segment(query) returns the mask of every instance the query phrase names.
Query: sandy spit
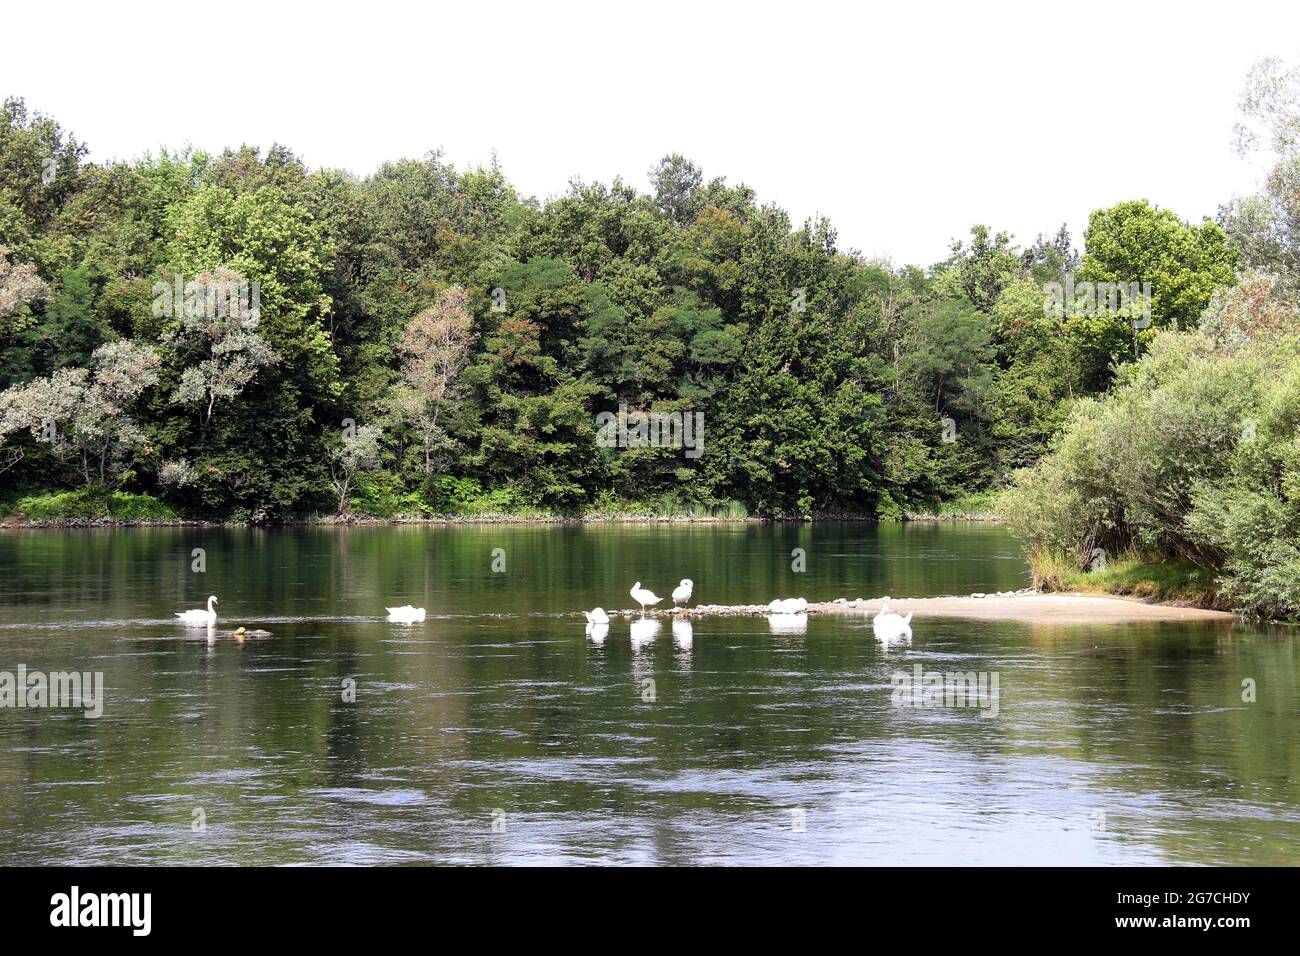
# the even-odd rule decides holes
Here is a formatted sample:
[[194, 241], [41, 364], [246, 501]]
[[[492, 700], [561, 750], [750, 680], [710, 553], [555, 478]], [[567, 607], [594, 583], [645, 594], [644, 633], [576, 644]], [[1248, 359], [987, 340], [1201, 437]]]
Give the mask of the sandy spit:
[[[1233, 621], [1237, 616], [1224, 611], [1146, 603], [1128, 598], [1066, 593], [1017, 593], [1006, 595], [933, 597], [929, 598], [890, 598], [891, 609], [904, 614], [911, 612], [915, 618], [937, 617], [1055, 623], [1116, 623], [1158, 621]], [[647, 611], [647, 616], [667, 616], [680, 615], [690, 617], [768, 615], [767, 605], [699, 605], [687, 609], [673, 608]], [[880, 609], [881, 599], [860, 599], [808, 604], [807, 613], [873, 615]], [[608, 612], [612, 615], [627, 617], [641, 616], [639, 608]]]

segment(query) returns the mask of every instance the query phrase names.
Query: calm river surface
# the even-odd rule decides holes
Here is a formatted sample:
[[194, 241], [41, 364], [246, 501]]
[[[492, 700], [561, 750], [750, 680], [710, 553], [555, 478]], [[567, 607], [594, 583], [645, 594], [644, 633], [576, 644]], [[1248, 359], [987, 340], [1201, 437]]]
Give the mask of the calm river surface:
[[[370, 863], [915, 864], [1300, 864], [1300, 700], [1295, 630], [1228, 624], [1046, 626], [918, 618], [911, 646], [881, 648], [864, 617], [813, 616], [803, 629], [758, 618], [709, 618], [632, 645], [628, 620], [615, 620], [602, 644], [587, 639], [578, 609], [628, 606], [634, 580], [662, 595], [689, 576], [702, 603], [956, 594], [1024, 587], [1027, 572], [1017, 543], [998, 526], [727, 524], [558, 527], [539, 525], [322, 529], [7, 531], [0, 533], [0, 672], [102, 671], [106, 689], [102, 718], [67, 709], [0, 709], [0, 863], [366, 864]], [[898, 707], [891, 702], [891, 675], [920, 665], [927, 671], [982, 671], [999, 677], [998, 710]], [[241, 643], [177, 626], [171, 613], [201, 605], [216, 593], [220, 628], [262, 627], [273, 636]], [[409, 603], [428, 607], [428, 621], [408, 626], [386, 623], [384, 606]], [[807, 572], [791, 572], [791, 549], [806, 549]], [[206, 550], [206, 573], [191, 571], [193, 548]], [[1255, 681], [1256, 702], [1242, 702], [1244, 679]], [[496, 549], [504, 549], [505, 571], [491, 570]]]

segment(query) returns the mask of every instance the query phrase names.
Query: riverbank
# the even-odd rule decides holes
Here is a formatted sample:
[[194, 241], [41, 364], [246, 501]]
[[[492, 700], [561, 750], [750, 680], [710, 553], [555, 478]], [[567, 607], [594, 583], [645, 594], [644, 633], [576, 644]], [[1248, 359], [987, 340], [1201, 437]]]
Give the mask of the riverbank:
[[0, 528], [23, 529], [127, 528], [170, 527], [351, 527], [524, 524], [558, 525], [611, 524], [761, 524], [775, 523], [804, 524], [846, 522], [869, 523], [998, 522], [994, 515], [952, 515], [908, 514], [899, 518], [859, 515], [817, 515], [810, 518], [751, 516], [665, 515], [636, 513], [563, 515], [553, 514], [487, 514], [374, 517], [370, 516], [317, 516], [260, 521], [212, 520], [175, 517], [145, 518], [102, 516], [81, 516], [33, 518], [20, 514], [0, 518]]
[[951, 500], [938, 503], [933, 511], [906, 511], [901, 515], [902, 520], [913, 522], [1001, 522], [1002, 518], [996, 509], [997, 496], [992, 491], [965, 495]]
[[1226, 611], [1233, 610], [1221, 592], [1216, 573], [1186, 561], [1159, 560], [1133, 553], [1117, 556], [1090, 570], [1080, 570], [1067, 559], [1031, 551], [1028, 558], [1035, 586], [1043, 592], [1078, 592], [1128, 597], [1159, 603]]
[[346, 515], [315, 513], [281, 516], [243, 512], [224, 518], [207, 518], [185, 515], [158, 498], [148, 495], [83, 488], [78, 490], [15, 494], [0, 498], [0, 526], [18, 528], [149, 527], [352, 526], [498, 524], [592, 524], [820, 522], [853, 522], [876, 523], [999, 521], [989, 494], [970, 495], [935, 505], [935, 511], [901, 511], [891, 505], [879, 513], [817, 511], [805, 516], [752, 515], [743, 503], [736, 501], [708, 504], [665, 497], [654, 501], [622, 501], [603, 496], [580, 512], [568, 513], [492, 501], [489, 497], [463, 502], [444, 512], [431, 512], [421, 506], [402, 512], [397, 506], [370, 510], [353, 501], [356, 510]]
[[[527, 524], [542, 525], [615, 524], [762, 524], [789, 520], [803, 523], [802, 519], [778, 519], [754, 517], [670, 516], [644, 515], [536, 515], [477, 514], [473, 515], [436, 515], [416, 517], [309, 517], [261, 521], [215, 520], [176, 518], [126, 518], [104, 517], [29, 518], [22, 515], [12, 515], [0, 520], [0, 529], [50, 530], [95, 528], [167, 528], [171, 527], [226, 528], [322, 527], [327, 528], [414, 526]], [[866, 522], [877, 520], [869, 518], [847, 519], [809, 519], [827, 521], [856, 520]]]
[[[1129, 598], [1079, 594], [1045, 593], [1030, 590], [987, 595], [953, 596], [921, 598], [889, 598], [890, 609], [902, 614], [913, 613], [914, 619], [935, 618], [962, 618], [976, 620], [1008, 620], [1035, 623], [1077, 624], [1088, 623], [1126, 623], [1172, 621], [1234, 621], [1237, 617], [1229, 612], [1203, 608], [1148, 603]], [[704, 617], [769, 615], [768, 605], [700, 605], [695, 607], [645, 611], [645, 616], [668, 617]], [[869, 617], [879, 612], [883, 599], [839, 599], [829, 602], [810, 603], [805, 611], [811, 614], [853, 614]], [[641, 617], [640, 609], [622, 609], [608, 612], [612, 617]]]

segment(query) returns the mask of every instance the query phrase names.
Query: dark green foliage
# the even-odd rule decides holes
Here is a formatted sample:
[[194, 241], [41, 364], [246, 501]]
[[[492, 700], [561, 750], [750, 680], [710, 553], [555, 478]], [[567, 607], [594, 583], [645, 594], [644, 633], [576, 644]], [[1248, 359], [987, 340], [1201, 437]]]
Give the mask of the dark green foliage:
[[[674, 513], [896, 515], [985, 489], [1038, 458], [1074, 398], [1106, 386], [1116, 360], [1140, 347], [1126, 327], [1055, 321], [1044, 316], [1042, 286], [1079, 262], [1065, 231], [1022, 252], [1008, 236], [977, 225], [947, 260], [928, 270], [890, 268], [844, 252], [825, 219], [795, 227], [780, 208], [758, 205], [752, 189], [709, 179], [683, 155], [668, 154], [652, 170], [650, 195], [624, 182], [579, 183], [543, 205], [518, 195], [497, 166], [459, 171], [434, 154], [386, 163], [364, 180], [336, 170], [311, 171], [285, 147], [158, 154], [132, 164], [84, 164], [84, 148], [48, 120], [9, 100], [0, 121], [0, 245], [36, 268], [53, 293], [0, 324], [0, 387], [80, 366], [99, 343], [128, 336], [159, 351], [159, 382], [142, 395], [135, 416], [147, 438], [124, 473], [125, 490], [161, 495], [181, 513], [214, 517], [275, 518], [336, 508], [329, 463], [341, 429], [372, 424], [383, 429], [382, 460], [358, 475], [352, 511], [385, 515], [505, 510], [618, 511], [620, 502], [657, 502]], [[234, 354], [153, 307], [155, 285], [224, 269], [260, 284], [261, 310], [254, 332], [275, 357], [246, 378], [213, 384], [212, 373]], [[1105, 275], [1126, 270], [1134, 251], [1113, 228], [1133, 219], [1180, 251], [1170, 323], [1183, 323], [1226, 264], [1215, 229], [1183, 227], [1165, 215], [1124, 204], [1093, 218], [1099, 248], [1084, 266]], [[473, 349], [442, 383], [437, 364], [413, 369], [398, 347], [411, 322], [451, 290], [466, 304]], [[704, 416], [702, 455], [677, 447], [606, 447], [597, 443], [597, 415], [629, 411]], [[62, 474], [28, 435], [5, 437], [24, 457], [0, 479], [10, 493]], [[411, 385], [437, 390], [438, 423], [416, 427], [430, 400]], [[55, 180], [41, 184], [42, 162], [52, 156]]]

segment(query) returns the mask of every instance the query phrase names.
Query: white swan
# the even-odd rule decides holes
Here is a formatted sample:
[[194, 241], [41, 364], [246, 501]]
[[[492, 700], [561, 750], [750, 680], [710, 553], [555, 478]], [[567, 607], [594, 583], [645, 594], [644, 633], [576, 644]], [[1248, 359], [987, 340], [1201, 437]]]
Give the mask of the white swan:
[[882, 600], [881, 610], [873, 619], [872, 624], [875, 636], [882, 641], [899, 640], [910, 640], [912, 635], [910, 623], [913, 613], [909, 612], [904, 616], [892, 611], [889, 605], [889, 597], [885, 596]]
[[808, 602], [803, 598], [790, 598], [788, 599], [776, 599], [769, 603], [768, 607], [769, 613], [776, 614], [795, 614], [802, 613], [807, 610]]
[[425, 621], [427, 611], [423, 608], [418, 608], [408, 605], [386, 608], [389, 622], [400, 623], [416, 623]]
[[674, 605], [685, 605], [689, 603], [693, 590], [693, 582], [689, 579], [682, 579], [679, 586], [671, 594]]
[[187, 610], [183, 612], [175, 612], [182, 624], [205, 626], [211, 627], [215, 625], [216, 617], [214, 606], [218, 600], [214, 594], [207, 599], [207, 610], [195, 609]]
[[592, 610], [584, 612], [588, 624], [597, 625], [609, 625], [609, 618], [607, 613], [602, 607], [597, 607]]
[[640, 604], [643, 614], [648, 606], [652, 606], [660, 603], [662, 599], [647, 589], [641, 588], [641, 584], [638, 580], [634, 585], [630, 592], [630, 594], [634, 601]]

